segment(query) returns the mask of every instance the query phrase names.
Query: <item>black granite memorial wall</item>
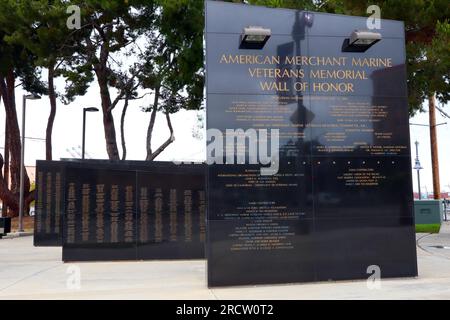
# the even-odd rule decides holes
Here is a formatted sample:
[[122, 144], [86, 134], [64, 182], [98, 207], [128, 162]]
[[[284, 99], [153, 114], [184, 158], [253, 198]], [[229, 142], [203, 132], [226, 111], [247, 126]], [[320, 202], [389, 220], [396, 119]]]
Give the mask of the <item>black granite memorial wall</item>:
[[63, 261], [143, 260], [148, 259], [204, 259], [204, 246], [206, 230], [205, 193], [205, 166], [201, 164], [176, 164], [165, 162], [114, 164], [103, 162], [89, 161], [85, 162], [65, 162], [65, 196], [63, 234]]
[[[372, 30], [382, 35], [382, 40], [364, 52], [344, 52], [343, 45], [354, 29], [366, 29], [366, 18], [281, 9], [274, 9], [206, 0], [207, 129], [209, 134], [207, 187], [208, 223], [207, 242], [208, 286], [240, 285], [368, 278], [373, 267], [379, 268], [381, 277], [417, 276], [417, 271], [412, 191], [403, 22], [382, 19], [380, 30]], [[253, 138], [257, 138], [258, 151], [270, 150], [275, 138], [270, 135], [273, 129], [279, 129], [279, 169], [275, 175], [261, 175], [262, 164], [249, 164]], [[257, 26], [271, 29], [271, 36], [262, 50], [244, 49], [240, 45], [243, 28]], [[240, 130], [241, 145], [234, 139], [227, 140], [227, 129]], [[245, 160], [229, 153], [245, 146]], [[267, 137], [260, 133], [267, 129]]]
[[169, 162], [160, 162], [126, 161], [114, 162], [103, 160], [67, 160], [63, 161], [37, 161], [36, 210], [34, 242], [36, 246], [63, 246], [63, 261], [84, 260], [166, 259], [191, 259], [204, 258], [204, 246], [206, 230], [206, 221], [205, 166], [201, 164], [176, 164]]
[[64, 172], [63, 167], [63, 163], [56, 161], [36, 161], [35, 205], [34, 230], [34, 246], [62, 246], [62, 228], [61, 213], [63, 209]]

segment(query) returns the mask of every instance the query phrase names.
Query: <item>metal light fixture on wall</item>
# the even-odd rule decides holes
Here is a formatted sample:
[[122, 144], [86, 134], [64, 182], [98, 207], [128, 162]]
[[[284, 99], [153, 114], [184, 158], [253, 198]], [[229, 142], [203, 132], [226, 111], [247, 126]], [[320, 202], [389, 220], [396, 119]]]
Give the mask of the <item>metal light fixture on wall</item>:
[[308, 27], [312, 27], [314, 20], [314, 13], [306, 11], [306, 12], [303, 13], [303, 16], [305, 24]]
[[356, 30], [351, 33], [350, 38], [345, 39], [343, 46], [343, 52], [365, 52], [371, 47], [382, 39], [382, 35], [379, 33], [366, 30]]
[[241, 37], [240, 49], [262, 49], [265, 45], [269, 39], [271, 35], [271, 29], [264, 28], [259, 26], [248, 26], [250, 27], [244, 28], [243, 33]]

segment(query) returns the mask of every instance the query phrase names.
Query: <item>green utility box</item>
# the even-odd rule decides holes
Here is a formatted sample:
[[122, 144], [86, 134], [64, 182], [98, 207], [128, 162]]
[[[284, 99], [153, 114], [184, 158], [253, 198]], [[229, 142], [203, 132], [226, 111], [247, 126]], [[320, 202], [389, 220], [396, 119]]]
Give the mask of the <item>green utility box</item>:
[[443, 204], [441, 200], [414, 200], [415, 223], [416, 225], [423, 224], [441, 224], [443, 215]]

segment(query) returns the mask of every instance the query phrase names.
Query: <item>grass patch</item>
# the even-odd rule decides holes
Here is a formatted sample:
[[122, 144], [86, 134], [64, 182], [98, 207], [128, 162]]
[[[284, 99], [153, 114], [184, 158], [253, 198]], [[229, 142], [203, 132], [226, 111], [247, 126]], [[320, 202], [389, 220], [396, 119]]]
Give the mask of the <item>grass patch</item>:
[[416, 224], [415, 227], [416, 233], [439, 233], [440, 228], [440, 224]]

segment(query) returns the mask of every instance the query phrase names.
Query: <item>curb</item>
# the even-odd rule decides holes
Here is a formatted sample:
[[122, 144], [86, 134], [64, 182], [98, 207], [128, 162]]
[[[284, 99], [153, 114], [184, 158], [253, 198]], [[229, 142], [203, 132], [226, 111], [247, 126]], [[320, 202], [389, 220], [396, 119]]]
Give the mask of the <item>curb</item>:
[[10, 239], [15, 238], [28, 236], [32, 236], [33, 234], [33, 232], [12, 232], [14, 233], [9, 233], [5, 236], [3, 236], [3, 239]]

